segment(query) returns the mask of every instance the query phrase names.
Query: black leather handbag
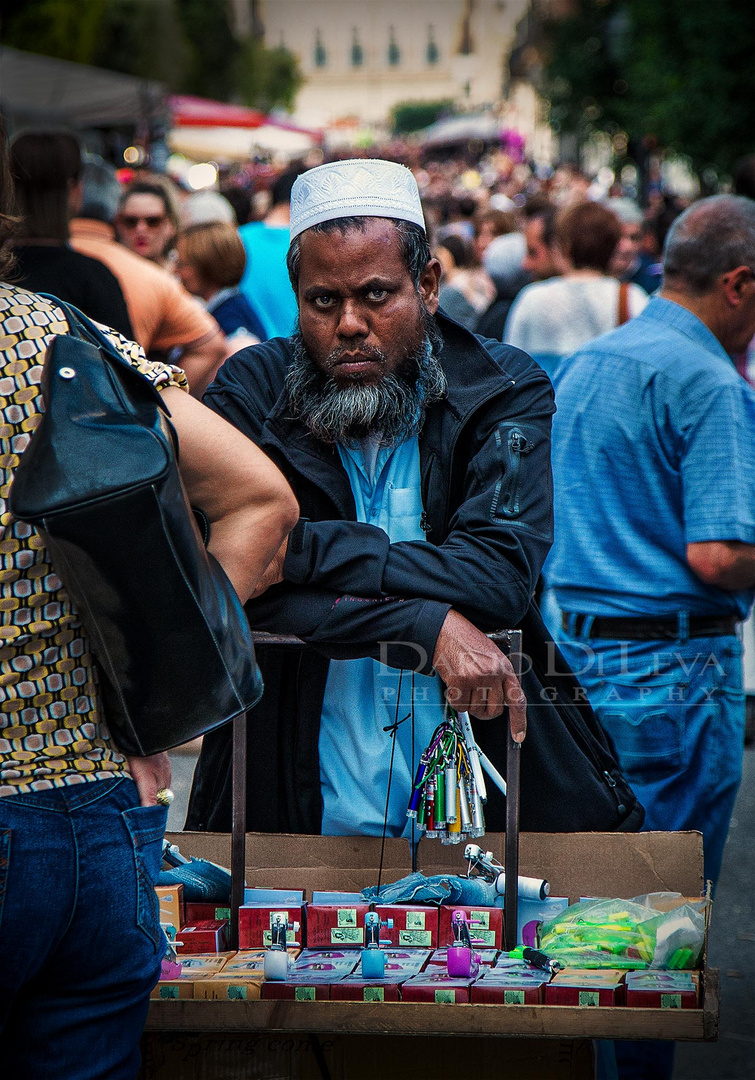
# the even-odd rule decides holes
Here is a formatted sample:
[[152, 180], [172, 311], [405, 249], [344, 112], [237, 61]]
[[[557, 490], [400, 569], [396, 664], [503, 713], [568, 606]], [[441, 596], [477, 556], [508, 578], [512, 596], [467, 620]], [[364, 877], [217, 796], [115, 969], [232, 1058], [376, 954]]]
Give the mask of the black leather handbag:
[[233, 587], [217, 561], [205, 550], [179, 474], [175, 438], [158, 390], [122, 357], [94, 324], [74, 308], [54, 301], [66, 314], [70, 334], [55, 337], [47, 350], [41, 384], [46, 410], [16, 470], [8, 502], [13, 516], [36, 527], [89, 637], [97, 664], [105, 721], [117, 747], [125, 754], [145, 756], [182, 744], [229, 721], [257, 703], [263, 690], [247, 619]]

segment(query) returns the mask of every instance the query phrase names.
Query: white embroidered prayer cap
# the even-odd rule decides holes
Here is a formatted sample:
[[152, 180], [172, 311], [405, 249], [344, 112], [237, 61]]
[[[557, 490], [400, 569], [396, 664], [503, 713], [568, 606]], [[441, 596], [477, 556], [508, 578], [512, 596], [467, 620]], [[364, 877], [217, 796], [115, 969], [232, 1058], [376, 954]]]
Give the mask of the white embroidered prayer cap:
[[307, 229], [322, 222], [348, 216], [370, 216], [409, 221], [426, 228], [416, 179], [408, 168], [390, 161], [378, 159], [351, 159], [318, 166], [298, 176], [292, 189], [290, 234], [291, 240]]

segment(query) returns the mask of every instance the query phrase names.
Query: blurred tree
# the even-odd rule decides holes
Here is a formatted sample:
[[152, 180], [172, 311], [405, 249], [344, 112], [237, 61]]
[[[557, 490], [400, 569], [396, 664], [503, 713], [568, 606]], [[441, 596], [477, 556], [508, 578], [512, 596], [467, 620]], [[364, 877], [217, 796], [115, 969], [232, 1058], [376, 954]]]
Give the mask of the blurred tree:
[[391, 113], [393, 134], [402, 134], [414, 132], [429, 126], [440, 118], [451, 114], [454, 110], [454, 103], [452, 99], [445, 99], [433, 101], [411, 101], [399, 103], [394, 106]]
[[689, 156], [698, 172], [711, 167], [727, 173], [736, 159], [752, 149], [752, 132], [755, 127], [755, 23], [752, 0], [571, 0], [568, 16], [545, 20], [546, 54], [543, 89], [551, 102], [551, 118], [559, 128], [585, 135], [596, 129], [612, 133], [623, 132], [637, 143], [653, 143]]
[[266, 48], [258, 37], [252, 36], [245, 41], [234, 65], [234, 81], [237, 96], [245, 104], [267, 111], [276, 107], [292, 110], [297, 92], [303, 81], [296, 58], [284, 47]]
[[105, 7], [103, 3], [76, 3], [72, 0], [3, 0], [2, 11], [2, 39], [4, 44], [28, 51], [85, 64], [93, 63]]

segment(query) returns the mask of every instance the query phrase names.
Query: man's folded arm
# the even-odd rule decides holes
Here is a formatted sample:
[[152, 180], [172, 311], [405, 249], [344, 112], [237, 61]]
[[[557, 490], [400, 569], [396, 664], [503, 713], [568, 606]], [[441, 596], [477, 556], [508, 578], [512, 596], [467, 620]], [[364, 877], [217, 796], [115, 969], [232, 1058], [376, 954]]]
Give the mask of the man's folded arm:
[[440, 546], [422, 540], [391, 544], [384, 531], [368, 524], [344, 521], [299, 522], [290, 535], [283, 568], [283, 578], [291, 583], [354, 592], [364, 596], [418, 597], [450, 604], [484, 629], [516, 625], [523, 616], [552, 540], [552, 494], [549, 433], [552, 404], [550, 386], [541, 386], [531, 395], [525, 419], [491, 419], [478, 451], [468, 460], [463, 481], [464, 495], [452, 519], [449, 535]]

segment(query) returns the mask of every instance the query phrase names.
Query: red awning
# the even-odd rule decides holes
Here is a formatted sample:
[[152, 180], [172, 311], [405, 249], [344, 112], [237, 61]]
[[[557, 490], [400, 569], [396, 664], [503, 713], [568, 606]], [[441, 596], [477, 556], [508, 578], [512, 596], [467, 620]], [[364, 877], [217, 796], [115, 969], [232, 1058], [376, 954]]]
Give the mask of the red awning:
[[258, 128], [267, 122], [267, 116], [258, 110], [189, 95], [171, 95], [168, 100], [173, 124], [179, 126]]

